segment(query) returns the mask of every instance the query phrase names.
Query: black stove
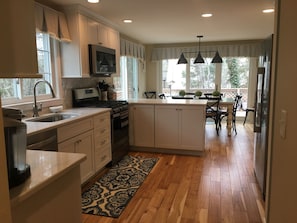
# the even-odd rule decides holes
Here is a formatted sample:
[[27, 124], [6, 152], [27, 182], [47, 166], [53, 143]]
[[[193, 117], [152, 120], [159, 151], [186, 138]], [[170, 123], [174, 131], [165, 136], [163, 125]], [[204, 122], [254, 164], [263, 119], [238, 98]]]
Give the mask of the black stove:
[[111, 108], [111, 135], [112, 157], [112, 164], [116, 164], [122, 157], [128, 153], [129, 147], [129, 131], [128, 102], [123, 100], [112, 100], [106, 101], [102, 100], [98, 100], [99, 96], [99, 92], [98, 92], [97, 88], [83, 88], [79, 89], [73, 89], [72, 95], [73, 97], [73, 107], [81, 107], [104, 108]]

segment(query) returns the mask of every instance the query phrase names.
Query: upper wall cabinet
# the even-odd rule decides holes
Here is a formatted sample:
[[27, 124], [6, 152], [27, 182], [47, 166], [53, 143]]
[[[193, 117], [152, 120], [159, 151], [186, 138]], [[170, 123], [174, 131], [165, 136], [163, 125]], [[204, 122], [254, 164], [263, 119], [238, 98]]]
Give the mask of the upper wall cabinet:
[[1, 39], [0, 44], [0, 78], [38, 78], [43, 77], [38, 74], [36, 42], [34, 15], [34, 1], [29, 0], [27, 1], [1, 1], [0, 14]]
[[75, 11], [71, 11], [66, 13], [70, 33], [72, 41], [71, 43], [62, 43], [62, 48], [61, 52], [62, 60], [62, 73], [63, 77], [90, 77], [89, 67], [88, 44], [96, 44], [115, 49], [116, 50], [117, 70], [117, 74], [112, 74], [115, 75], [119, 74], [120, 45], [119, 32], [96, 21], [90, 18]]

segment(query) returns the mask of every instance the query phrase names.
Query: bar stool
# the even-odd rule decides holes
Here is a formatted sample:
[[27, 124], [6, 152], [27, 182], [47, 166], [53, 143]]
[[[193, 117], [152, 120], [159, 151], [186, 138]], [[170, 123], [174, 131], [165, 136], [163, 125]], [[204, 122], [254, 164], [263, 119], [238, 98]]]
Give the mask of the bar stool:
[[250, 107], [251, 108], [246, 108], [246, 112], [245, 117], [243, 124], [244, 126], [249, 112], [253, 112], [256, 110], [254, 108]]

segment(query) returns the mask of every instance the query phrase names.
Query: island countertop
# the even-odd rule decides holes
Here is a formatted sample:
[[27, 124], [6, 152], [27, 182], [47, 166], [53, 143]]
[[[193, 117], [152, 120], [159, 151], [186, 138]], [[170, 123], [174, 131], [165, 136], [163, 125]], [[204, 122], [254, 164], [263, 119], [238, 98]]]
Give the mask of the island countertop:
[[31, 176], [22, 184], [9, 190], [10, 191], [11, 207], [15, 206], [22, 202], [61, 177], [73, 168], [79, 165], [86, 158], [86, 154], [70, 153], [54, 152], [35, 150], [27, 150], [27, 162], [30, 166], [31, 172]]
[[207, 100], [195, 99], [196, 100], [190, 99], [129, 99], [128, 102], [130, 104], [143, 104], [162, 105], [185, 105], [206, 106], [207, 102]]

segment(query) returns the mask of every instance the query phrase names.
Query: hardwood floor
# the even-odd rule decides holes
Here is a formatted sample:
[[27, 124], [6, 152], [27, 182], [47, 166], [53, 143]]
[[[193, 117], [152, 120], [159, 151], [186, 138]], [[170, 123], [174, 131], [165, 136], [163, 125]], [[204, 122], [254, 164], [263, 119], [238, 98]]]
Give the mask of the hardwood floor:
[[200, 157], [160, 154], [152, 153], [130, 153], [143, 156], [160, 158], [156, 165], [118, 219], [82, 214], [83, 223], [117, 223], [121, 222], [125, 223], [160, 223], [167, 222], [171, 223], [226, 222], [241, 223], [250, 222], [259, 223], [263, 221], [264, 217], [263, 203], [253, 172], [253, 137], [252, 126], [247, 124], [244, 126], [239, 121], [237, 124], [237, 136], [227, 137], [227, 130], [223, 128], [220, 132], [220, 136], [217, 136], [213, 125], [206, 125], [206, 149], [205, 156]]

